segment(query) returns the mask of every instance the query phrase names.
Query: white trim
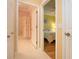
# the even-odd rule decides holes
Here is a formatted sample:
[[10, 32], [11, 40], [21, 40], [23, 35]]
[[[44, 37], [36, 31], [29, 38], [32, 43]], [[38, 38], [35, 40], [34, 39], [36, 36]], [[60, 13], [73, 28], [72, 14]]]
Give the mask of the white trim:
[[18, 43], [18, 4], [19, 6], [18, 0], [16, 0], [16, 42], [15, 40], [16, 44], [16, 54], [18, 50], [17, 51], [18, 47], [17, 49]]
[[45, 0], [40, 4], [43, 6], [47, 4], [50, 0]]
[[43, 32], [43, 22], [44, 16], [43, 12], [44, 14], [43, 7], [41, 5], [39, 8], [39, 40], [40, 38], [39, 43], [40, 46], [38, 47], [42, 50], [44, 50], [44, 46], [43, 35], [44, 37]]
[[57, 19], [57, 7], [58, 9], [57, 5], [58, 7], [57, 2], [59, 0], [55, 0], [55, 4], [56, 10], [55, 8], [55, 13], [56, 25], [56, 38], [55, 36], [56, 40], [56, 41], [55, 45], [56, 43], [55, 50], [55, 58], [58, 59], [57, 54], [57, 35], [58, 29], [57, 31], [58, 26]]
[[28, 4], [33, 6], [38, 7], [38, 5], [32, 3], [21, 1], [19, 1], [19, 3], [22, 2], [20, 3]]
[[39, 21], [40, 19], [39, 14], [40, 16], [39, 11], [39, 7], [37, 11], [38, 11], [38, 21], [36, 22], [38, 22], [37, 26], [38, 30], [38, 37], [37, 42], [38, 40], [37, 44], [37, 48], [39, 48], [40, 45], [39, 44], [40, 39], [39, 32]]

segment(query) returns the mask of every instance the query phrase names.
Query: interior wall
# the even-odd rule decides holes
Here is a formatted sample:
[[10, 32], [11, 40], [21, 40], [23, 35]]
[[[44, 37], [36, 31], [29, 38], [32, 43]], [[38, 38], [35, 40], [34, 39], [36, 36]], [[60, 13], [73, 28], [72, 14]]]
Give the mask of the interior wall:
[[32, 17], [31, 19], [32, 15], [31, 17], [31, 11], [28, 10], [25, 6], [23, 7], [20, 6], [19, 9], [19, 36], [25, 39], [31, 39], [31, 23]]
[[56, 30], [56, 24], [55, 19], [56, 21], [55, 16], [55, 8], [56, 10], [55, 5], [55, 0], [50, 0], [44, 7], [44, 29], [47, 30], [52, 31], [50, 32], [55, 32]]
[[46, 20], [46, 24], [44, 21], [44, 27], [45, 30], [49, 30], [53, 32], [56, 32], [56, 25], [55, 20], [55, 16], [45, 15], [44, 16], [44, 20], [45, 22]]

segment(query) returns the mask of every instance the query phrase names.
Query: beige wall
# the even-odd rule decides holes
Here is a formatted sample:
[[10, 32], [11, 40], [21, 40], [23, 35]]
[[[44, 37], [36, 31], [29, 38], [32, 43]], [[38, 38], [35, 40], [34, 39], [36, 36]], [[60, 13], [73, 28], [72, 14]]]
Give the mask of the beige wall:
[[[29, 18], [28, 20], [28, 17], [30, 17], [30, 12], [25, 9], [24, 11], [24, 9], [20, 7], [19, 10], [19, 36], [22, 36], [20, 37], [26, 38], [26, 34], [27, 32], [26, 27], [27, 29], [26, 25], [27, 26], [26, 22], [28, 22], [26, 21], [31, 19]], [[25, 12], [25, 10], [26, 10], [26, 11]]]
[[19, 36], [24, 38], [27, 39], [31, 39], [32, 33], [32, 24], [31, 26], [32, 22], [32, 15], [33, 7], [29, 5], [21, 3], [20, 2], [19, 9]]

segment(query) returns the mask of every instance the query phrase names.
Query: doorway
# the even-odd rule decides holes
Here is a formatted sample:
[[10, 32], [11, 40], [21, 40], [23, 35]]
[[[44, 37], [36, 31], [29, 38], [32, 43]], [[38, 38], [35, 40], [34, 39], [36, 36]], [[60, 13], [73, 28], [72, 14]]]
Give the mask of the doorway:
[[[36, 7], [29, 4], [24, 3], [22, 2], [18, 2], [18, 20], [17, 18], [18, 22], [17, 26], [18, 24], [17, 30], [18, 34], [17, 35], [17, 53], [24, 53], [24, 51], [27, 51], [26, 48], [28, 49], [29, 49], [31, 48], [28, 48], [29, 46], [29, 45], [35, 48], [36, 46], [36, 37], [37, 39], [36, 35], [36, 31], [38, 31], [34, 28], [36, 28], [36, 12], [37, 8]], [[28, 46], [28, 47], [26, 47], [27, 44]]]
[[43, 34], [44, 32], [44, 51], [52, 58], [50, 59], [55, 59], [55, 52], [56, 38], [56, 25], [55, 12], [55, 0], [50, 0], [44, 7], [44, 29]]
[[[68, 44], [72, 44], [69, 42], [71, 42], [71, 38], [69, 37], [67, 37], [69, 34], [70, 33], [71, 34], [70, 30], [71, 32], [71, 24], [70, 26], [71, 18], [70, 16], [72, 15], [70, 15], [71, 13], [71, 9], [70, 10], [71, 4], [71, 0], [70, 1], [68, 0], [56, 0], [56, 13], [57, 17], [56, 15], [57, 21], [56, 20], [57, 24], [55, 25], [59, 26], [57, 28], [57, 32], [56, 30], [57, 34], [54, 35], [57, 35], [56, 39], [57, 37], [57, 42], [55, 41], [57, 43], [55, 43], [57, 47], [56, 47], [55, 51], [56, 49], [56, 59], [62, 59], [62, 55], [63, 57], [63, 58], [67, 59], [71, 59], [71, 55], [70, 57], [71, 54], [72, 53], [67, 51], [72, 51], [71, 50], [70, 48], [72, 48], [68, 46], [72, 46]], [[18, 27], [19, 21], [18, 24], [16, 24], [18, 22], [15, 22], [15, 20], [18, 21], [14, 18], [18, 18], [18, 16], [15, 17], [14, 15], [17, 15], [15, 13], [15, 9], [18, 9], [13, 7], [17, 6], [15, 5], [19, 3], [14, 0], [13, 2], [12, 0], [10, 1], [8, 0], [8, 4], [10, 4], [8, 8], [9, 13], [8, 11], [9, 18], [8, 16], [9, 19], [8, 20], [9, 22], [7, 23], [11, 26], [8, 26], [8, 36], [9, 38], [7, 39], [12, 39], [8, 41], [10, 42], [8, 42], [9, 46], [8, 49], [11, 49], [9, 50], [8, 51], [8, 54], [9, 52], [8, 56], [10, 59], [13, 58], [11, 59], [15, 58], [11, 56], [14, 56], [14, 50], [12, 49], [15, 49], [13, 45], [19, 46], [18, 45], [18, 41], [20, 37], [17, 39], [16, 43], [15, 45], [15, 41], [12, 40], [16, 37], [15, 36], [15, 33], [19, 35], [19, 33], [16, 33], [15, 30], [16, 29], [17, 32], [18, 30], [16, 28], [20, 27], [19, 26]], [[64, 24], [64, 23], [63, 21], [63, 25], [64, 25], [66, 24], [67, 24], [68, 25], [64, 26], [63, 26], [64, 27], [63, 30], [66, 29], [65, 30], [67, 31], [62, 32], [62, 16], [62, 9], [63, 9], [63, 13], [64, 19], [63, 20], [68, 21], [66, 22], [65, 21], [65, 24]], [[64, 36], [65, 38], [65, 34], [67, 38], [68, 38], [66, 41], [68, 42], [63, 44], [64, 48], [68, 48], [70, 49], [69, 50], [67, 49], [68, 50], [63, 49], [62, 44], [62, 39], [64, 39], [65, 39]], [[43, 57], [44, 57], [46, 58], [42, 58], [40, 59], [46, 59], [47, 58], [45, 54], [43, 54], [38, 53], [38, 54], [39, 55], [36, 54], [35, 56], [39, 56], [39, 57], [38, 58], [40, 58], [40, 57], [39, 54], [40, 55]], [[43, 29], [40, 29], [39, 33], [41, 33], [40, 36], [41, 37], [40, 39], [41, 41], [45, 38], [43, 38], [43, 34], [42, 33]], [[33, 4], [33, 1], [34, 1], [34, 5], [36, 3], [39, 4], [37, 2], [42, 1], [43, 0], [38, 0], [40, 1], [36, 0], [36, 2], [34, 0], [27, 0], [26, 2], [28, 3], [28, 1], [32, 1]], [[40, 21], [40, 28], [43, 26], [41, 18], [39, 21]], [[23, 35], [22, 38], [23, 36], [24, 40], [27, 40], [24, 38], [28, 38], [27, 37]], [[31, 54], [30, 52], [30, 56], [33, 56], [35, 54]], [[40, 19], [41, 17], [42, 19], [42, 15], [45, 16], [41, 13], [40, 17], [41, 15]], [[24, 57], [26, 55], [21, 55], [21, 54], [19, 55]], [[44, 6], [41, 5], [41, 9], [44, 9], [42, 7]], [[63, 32], [63, 38], [62, 38], [62, 34]], [[34, 41], [33, 39], [33, 42], [36, 42], [36, 40]], [[18, 59], [24, 59], [22, 58], [18, 57], [20, 58]], [[66, 51], [68, 52], [66, 54], [65, 50]], [[43, 46], [42, 42], [41, 45], [42, 46]], [[64, 6], [66, 8], [63, 8]], [[65, 28], [66, 26], [67, 28], [65, 29]], [[39, 52], [40, 52], [41, 51], [36, 51]], [[68, 27], [67, 26], [69, 25], [69, 27]], [[23, 41], [26, 42], [27, 42], [27, 41]], [[25, 43], [24, 45], [26, 46]], [[29, 58], [24, 58], [27, 59]], [[68, 11], [69, 9], [70, 11]], [[17, 11], [16, 13], [18, 13]], [[46, 20], [45, 22], [47, 22]], [[15, 27], [15, 23], [16, 25]], [[28, 40], [30, 40], [29, 38]], [[65, 40], [63, 41], [65, 42]], [[43, 56], [41, 55], [43, 55], [45, 56]]]
[[38, 16], [38, 11], [37, 13], [38, 8], [32, 5], [26, 3], [20, 2], [19, 1], [18, 8], [18, 20], [17, 18], [18, 22], [18, 25], [17, 23], [18, 27], [17, 26], [18, 30], [18, 34], [17, 37], [18, 35], [17, 44], [17, 51], [15, 57], [15, 59], [50, 59], [50, 58], [45, 52], [40, 50], [41, 49], [36, 49], [37, 45], [36, 43], [37, 41], [37, 37], [38, 39], [37, 35], [38, 35], [37, 31], [38, 29], [36, 25], [38, 24], [38, 20], [37, 22], [38, 18], [39, 17], [35, 17]]

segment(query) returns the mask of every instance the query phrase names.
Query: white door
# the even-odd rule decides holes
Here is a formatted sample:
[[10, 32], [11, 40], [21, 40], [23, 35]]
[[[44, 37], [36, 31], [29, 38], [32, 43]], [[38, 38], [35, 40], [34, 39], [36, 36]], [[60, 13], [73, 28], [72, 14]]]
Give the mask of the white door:
[[38, 38], [37, 30], [37, 26], [38, 28], [37, 23], [37, 19], [38, 21], [37, 16], [38, 18], [37, 14], [36, 9], [32, 12], [32, 42], [35, 48], [37, 48], [37, 36]]
[[7, 11], [8, 9], [7, 14], [8, 12], [7, 16], [8, 20], [7, 18], [7, 59], [14, 59], [14, 49], [15, 51], [14, 46], [15, 33], [15, 0], [8, 0], [8, 4], [7, 2], [8, 6]]
[[62, 23], [63, 29], [63, 59], [73, 59], [71, 58], [72, 56], [72, 5], [71, 7], [72, 3], [71, 0], [62, 0], [63, 2], [62, 1], [63, 6], [62, 4], [63, 8], [62, 7], [63, 16], [63, 25]]

